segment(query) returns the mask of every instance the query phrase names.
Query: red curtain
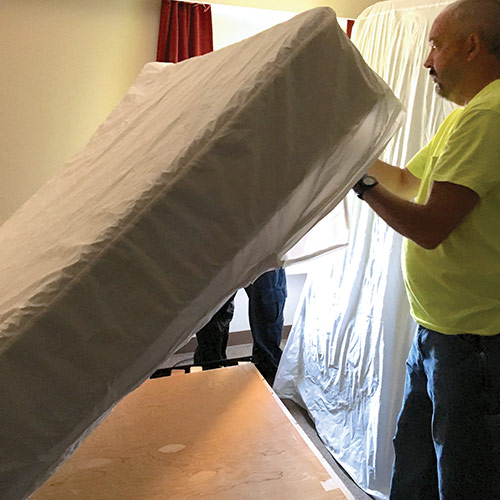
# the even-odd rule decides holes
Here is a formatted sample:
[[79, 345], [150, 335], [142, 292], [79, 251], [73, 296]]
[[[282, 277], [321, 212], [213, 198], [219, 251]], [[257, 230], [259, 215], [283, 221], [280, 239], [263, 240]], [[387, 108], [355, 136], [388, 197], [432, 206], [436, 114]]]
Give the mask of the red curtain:
[[347, 27], [346, 32], [348, 37], [351, 38], [352, 30], [355, 22], [356, 21], [352, 19], [348, 19], [347, 22]]
[[159, 35], [158, 39], [157, 62], [178, 62], [193, 56], [202, 55], [213, 50], [212, 20], [211, 11], [211, 6], [207, 4], [192, 3], [169, 0], [162, 0]]

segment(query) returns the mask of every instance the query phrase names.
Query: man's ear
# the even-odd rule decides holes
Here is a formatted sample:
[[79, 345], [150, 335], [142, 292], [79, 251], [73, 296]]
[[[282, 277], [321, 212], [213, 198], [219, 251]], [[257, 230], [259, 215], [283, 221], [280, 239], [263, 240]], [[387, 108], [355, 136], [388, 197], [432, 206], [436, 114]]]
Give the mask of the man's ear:
[[467, 37], [465, 44], [467, 57], [467, 61], [471, 61], [475, 59], [478, 55], [481, 49], [482, 45], [482, 41], [478, 33], [474, 32]]

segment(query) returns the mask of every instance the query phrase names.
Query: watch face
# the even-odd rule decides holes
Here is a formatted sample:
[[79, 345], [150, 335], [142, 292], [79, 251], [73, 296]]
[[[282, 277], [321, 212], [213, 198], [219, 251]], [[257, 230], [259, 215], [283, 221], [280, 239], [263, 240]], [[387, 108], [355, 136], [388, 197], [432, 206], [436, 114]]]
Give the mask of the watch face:
[[373, 186], [377, 184], [377, 181], [374, 177], [370, 176], [365, 176], [363, 180], [363, 184], [368, 187], [369, 187]]
[[353, 189], [360, 199], [363, 199], [363, 194], [368, 190], [372, 188], [378, 184], [378, 182], [375, 177], [369, 175], [365, 175], [354, 185]]

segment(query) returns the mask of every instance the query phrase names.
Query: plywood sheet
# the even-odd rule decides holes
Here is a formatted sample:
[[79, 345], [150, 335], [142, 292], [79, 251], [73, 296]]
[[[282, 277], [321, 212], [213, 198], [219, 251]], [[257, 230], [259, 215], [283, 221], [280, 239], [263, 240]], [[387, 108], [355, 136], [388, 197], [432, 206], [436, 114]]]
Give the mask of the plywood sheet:
[[79, 499], [106, 500], [225, 499], [229, 500], [282, 499], [312, 500], [317, 499], [346, 500], [339, 480], [305, 440], [269, 387], [251, 364], [189, 374], [180, 376], [149, 380], [120, 402], [111, 413], [57, 472], [32, 496], [30, 500]]

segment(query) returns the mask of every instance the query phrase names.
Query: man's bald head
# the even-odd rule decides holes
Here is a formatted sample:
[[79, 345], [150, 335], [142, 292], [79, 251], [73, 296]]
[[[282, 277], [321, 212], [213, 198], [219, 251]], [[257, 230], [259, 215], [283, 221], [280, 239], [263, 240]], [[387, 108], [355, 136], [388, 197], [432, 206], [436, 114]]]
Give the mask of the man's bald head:
[[479, 35], [485, 46], [488, 51], [500, 60], [500, 0], [460, 0], [448, 6], [443, 12], [452, 15], [457, 28], [464, 37], [474, 32]]
[[455, 103], [461, 105], [467, 104], [480, 90], [493, 81], [500, 78], [500, 0], [458, 0], [445, 8], [436, 18], [429, 33], [429, 40], [431, 47], [428, 57], [424, 63], [435, 83], [437, 93]]

